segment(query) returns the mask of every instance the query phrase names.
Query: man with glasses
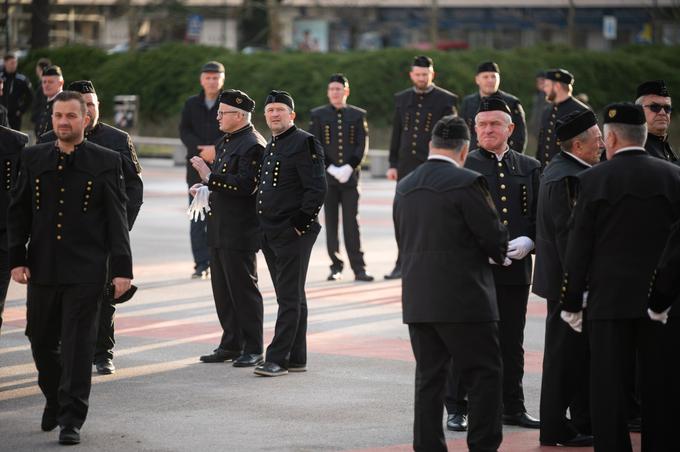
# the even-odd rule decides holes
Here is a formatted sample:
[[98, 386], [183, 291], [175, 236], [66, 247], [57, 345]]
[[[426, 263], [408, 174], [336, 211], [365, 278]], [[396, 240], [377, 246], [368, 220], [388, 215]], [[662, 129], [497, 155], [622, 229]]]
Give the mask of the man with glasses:
[[671, 120], [671, 116], [672, 108], [670, 95], [664, 80], [655, 80], [651, 81], [647, 81], [638, 86], [637, 91], [637, 98], [635, 103], [642, 106], [644, 111], [648, 130], [647, 140], [645, 144], [645, 150], [652, 156], [672, 162], [678, 162], [678, 157], [674, 152], [668, 140], [668, 133]]

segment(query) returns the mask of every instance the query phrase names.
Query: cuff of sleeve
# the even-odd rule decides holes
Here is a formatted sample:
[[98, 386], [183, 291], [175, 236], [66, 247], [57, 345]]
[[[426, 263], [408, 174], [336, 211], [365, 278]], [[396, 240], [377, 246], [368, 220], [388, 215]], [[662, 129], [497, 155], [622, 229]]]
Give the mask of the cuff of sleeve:
[[12, 269], [16, 267], [23, 266], [27, 266], [26, 248], [23, 246], [17, 246], [10, 249], [8, 254], [9, 262], [9, 268]]
[[355, 169], [361, 164], [361, 160], [357, 157], [356, 156], [352, 156], [348, 161], [348, 164], [354, 169]]
[[667, 308], [673, 305], [676, 297], [666, 294], [662, 292], [657, 289], [655, 289], [650, 293], [648, 307], [656, 313], [660, 313], [664, 312]]
[[296, 229], [304, 234], [311, 226], [313, 222], [314, 217], [309, 215], [302, 211], [298, 211], [291, 219], [291, 223]]
[[110, 260], [111, 272], [111, 277], [122, 277], [131, 279], [133, 278], [132, 267], [132, 261], [130, 256], [112, 256]]

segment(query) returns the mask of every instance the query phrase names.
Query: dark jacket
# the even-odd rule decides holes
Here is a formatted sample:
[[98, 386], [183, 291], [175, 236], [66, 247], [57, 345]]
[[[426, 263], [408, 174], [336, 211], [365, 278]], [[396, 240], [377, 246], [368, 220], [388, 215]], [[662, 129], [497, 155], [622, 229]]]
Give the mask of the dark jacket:
[[41, 117], [46, 104], [46, 98], [42, 90], [41, 82], [39, 81], [34, 91], [33, 101], [31, 107], [31, 120], [34, 125], [34, 131], [37, 132]]
[[576, 111], [583, 111], [590, 108], [586, 105], [571, 96], [559, 104], [552, 104], [543, 111], [543, 115], [541, 121], [541, 128], [539, 132], [536, 158], [540, 161], [542, 169], [549, 163], [553, 156], [560, 152], [560, 142], [556, 136], [556, 127], [557, 121], [569, 114]]
[[[526, 147], [527, 138], [525, 113], [520, 100], [516, 97], [499, 89], [494, 95], [501, 97], [511, 110], [512, 121], [515, 127], [513, 133], [508, 141], [509, 146], [518, 152], [523, 153]], [[478, 146], [475, 128], [475, 117], [479, 109], [481, 98], [479, 92], [469, 95], [464, 98], [460, 109], [459, 116], [465, 120], [469, 128], [471, 137], [469, 148], [475, 150]]]
[[19, 179], [13, 192], [8, 212], [9, 258], [10, 268], [27, 265], [31, 272], [31, 282], [44, 285], [92, 283], [104, 285], [107, 273], [107, 263], [110, 255], [110, 272], [112, 277], [132, 277], [132, 265], [125, 207], [125, 195], [120, 154], [84, 140], [69, 156], [60, 153], [54, 143], [46, 143], [26, 148], [22, 153]]
[[35, 127], [35, 131], [36, 137], [39, 137], [53, 129], [52, 118], [52, 114], [54, 101], [54, 97], [52, 100], [45, 100], [40, 111], [37, 115], [37, 121]]
[[492, 202], [483, 177], [476, 173], [442, 160], [429, 160], [397, 184], [393, 213], [396, 236], [402, 262], [402, 298], [404, 323], [440, 322], [449, 323], [497, 321], [499, 319], [494, 282], [489, 257], [502, 263], [507, 250], [507, 232], [500, 222]]
[[3, 172], [2, 177], [2, 183], [0, 186], [0, 250], [8, 251], [7, 232], [7, 211], [10, 199], [11, 190], [15, 184], [18, 176], [20, 155], [28, 141], [28, 136], [20, 132], [4, 127], [0, 127], [0, 163]]
[[649, 155], [674, 163], [678, 163], [678, 159], [666, 137], [662, 138], [648, 132], [645, 148]]
[[[325, 153], [324, 157], [326, 167], [332, 164], [338, 166], [348, 164], [356, 170], [344, 185], [349, 186], [356, 186], [358, 182], [360, 173], [360, 165], [368, 149], [368, 127], [366, 119], [366, 111], [348, 104], [345, 108], [338, 110], [329, 104], [311, 110], [311, 117], [308, 131], [322, 144]], [[326, 182], [330, 185], [342, 185], [336, 178], [328, 174]]]
[[[511, 240], [521, 236], [526, 236], [535, 241], [536, 217], [540, 171], [540, 165], [538, 161], [531, 157], [519, 153], [511, 149], [506, 152], [502, 161], [498, 162], [495, 154], [480, 148], [470, 153], [465, 163], [465, 167], [483, 175], [486, 180], [493, 200], [502, 223], [506, 226]], [[500, 285], [529, 285], [531, 281], [532, 267], [532, 260], [531, 255], [527, 255], [523, 260], [512, 260], [512, 264], [506, 267], [500, 266], [493, 266], [495, 284]]]
[[303, 233], [313, 230], [318, 232], [320, 228], [317, 217], [325, 198], [326, 188], [325, 169], [323, 149], [314, 136], [292, 125], [286, 132], [272, 138], [266, 146], [257, 198], [258, 215], [262, 229], [266, 232], [281, 231], [294, 227]]
[[[680, 295], [680, 223], [676, 223], [670, 235], [666, 244], [657, 268], [652, 276], [650, 293], [649, 306], [654, 312], [663, 312], [675, 303]], [[676, 316], [679, 314], [672, 309], [670, 314]]]
[[[122, 160], [123, 173], [125, 181], [125, 187], [127, 198], [126, 209], [129, 231], [133, 226], [140, 209], [143, 202], [143, 182], [141, 176], [141, 166], [137, 157], [134, 145], [129, 134], [121, 130], [104, 123], [98, 122], [95, 127], [86, 132], [86, 139], [91, 142], [106, 148], [120, 153]], [[56, 136], [53, 130], [41, 135], [38, 141], [40, 143], [55, 142]]]
[[389, 157], [390, 168], [396, 168], [400, 180], [422, 163], [427, 160], [432, 129], [438, 120], [445, 116], [456, 112], [458, 96], [448, 91], [433, 85], [431, 90], [426, 93], [417, 93], [413, 87], [395, 94], [395, 111], [392, 126], [392, 132]]
[[11, 74], [4, 73], [0, 75], [4, 78], [4, 87], [2, 96], [0, 96], [0, 101], [8, 110], [10, 117], [19, 117], [29, 110], [32, 102], [33, 97], [32, 86], [29, 79], [24, 75], [16, 72]]
[[583, 291], [588, 290], [587, 310], [590, 319], [645, 318], [651, 278], [660, 258], [673, 224], [680, 219], [680, 168], [648, 155], [642, 148], [618, 153], [611, 159], [579, 174], [579, 193], [574, 213], [574, 224], [570, 234], [563, 283], [562, 309], [571, 312], [581, 311]]
[[260, 246], [260, 232], [256, 207], [256, 194], [264, 148], [267, 141], [249, 124], [247, 127], [233, 133], [228, 133], [219, 141], [215, 163], [207, 184], [211, 192], [209, 200], [211, 209], [208, 215], [207, 231], [208, 235], [208, 247], [256, 251]]
[[588, 168], [585, 164], [577, 160], [568, 153], [561, 152], [552, 159], [551, 163], [545, 170], [541, 178], [537, 211], [535, 263], [532, 291], [536, 294], [549, 300], [558, 300], [562, 284], [569, 230], [569, 222], [576, 199], [577, 189], [577, 182], [576, 175]]
[[205, 94], [202, 90], [199, 94], [191, 97], [186, 101], [181, 114], [181, 118], [179, 129], [180, 138], [187, 149], [186, 162], [186, 179], [188, 187], [201, 182], [200, 177], [189, 161], [193, 157], [199, 155], [198, 145], [213, 145], [221, 138], [223, 134], [219, 129], [219, 124], [217, 120], [217, 113], [220, 103], [216, 101], [212, 108], [208, 109], [205, 104]]
[[9, 115], [8, 111], [6, 107], [2, 105], [0, 105], [0, 126], [5, 127], [10, 127], [9, 120]]

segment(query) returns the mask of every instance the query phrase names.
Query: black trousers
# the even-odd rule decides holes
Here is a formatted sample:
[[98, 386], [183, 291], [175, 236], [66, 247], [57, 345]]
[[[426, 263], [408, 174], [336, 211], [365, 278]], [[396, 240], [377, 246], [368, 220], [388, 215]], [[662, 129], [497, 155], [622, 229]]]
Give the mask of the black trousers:
[[2, 326], [3, 320], [3, 314], [8, 288], [10, 281], [10, 271], [9, 267], [8, 254], [6, 250], [0, 249], [0, 331]]
[[239, 351], [252, 354], [261, 354], [263, 350], [263, 301], [258, 285], [256, 253], [252, 251], [235, 250], [220, 248], [212, 248], [210, 260], [212, 289], [217, 313], [223, 332], [219, 348], [226, 351]]
[[642, 452], [668, 452], [677, 450], [676, 432], [678, 424], [678, 382], [677, 361], [680, 351], [680, 342], [676, 318], [671, 319], [666, 326], [646, 318], [639, 319], [589, 320], [589, 338], [591, 354], [591, 413], [593, 434], [595, 439], [594, 446], [596, 452], [628, 452], [632, 450], [627, 424], [629, 418], [628, 389], [625, 373], [634, 361], [636, 346], [639, 351], [642, 428]]
[[432, 452], [447, 450], [442, 424], [443, 402], [449, 363], [453, 361], [469, 394], [469, 417], [467, 441], [470, 451], [496, 451], [502, 442], [501, 402], [502, 382], [502, 365], [497, 322], [476, 323], [417, 323], [409, 324], [410, 339], [416, 361], [413, 450]]
[[94, 362], [98, 363], [108, 359], [113, 359], [113, 351], [115, 344], [115, 331], [114, 320], [116, 308], [111, 299], [105, 295], [100, 304], [99, 312], [97, 316], [98, 320], [97, 335], [94, 358]]
[[302, 236], [298, 236], [293, 227], [288, 227], [282, 231], [268, 232], [264, 233], [262, 249], [272, 278], [277, 298], [278, 310], [274, 336], [266, 352], [266, 361], [275, 363], [286, 369], [290, 362], [299, 365], [306, 364], [307, 304], [305, 290], [306, 277], [311, 253], [314, 243], [320, 230], [318, 223], [314, 223], [309, 232]]
[[38, 372], [38, 384], [46, 399], [47, 405], [54, 407], [58, 406], [58, 421], [60, 425], [82, 427], [88, 411], [96, 330], [96, 316], [103, 289], [103, 284], [41, 285], [29, 282], [27, 294], [27, 324], [26, 333], [30, 341], [33, 356]]
[[[586, 327], [583, 333], [578, 333], [559, 317], [561, 310], [559, 300], [547, 300], [547, 309], [540, 405], [540, 440], [547, 442], [559, 442], [572, 438], [578, 433], [590, 434], [589, 377], [589, 353]], [[566, 418], [566, 410], [569, 409], [571, 421]]]
[[[523, 344], [529, 289], [529, 285], [496, 285], [497, 300], [500, 320], [499, 324], [500, 342], [503, 364], [503, 414], [514, 414], [525, 411], [523, 387], [524, 363], [524, 353]], [[449, 414], [463, 414], [467, 413], [466, 391], [460, 380], [460, 373], [452, 362], [445, 402]]]
[[[207, 219], [195, 221], [190, 220], [190, 237], [192, 253], [194, 260], [194, 269], [202, 271], [208, 269], [210, 265], [210, 250], [208, 246], [207, 223]], [[193, 200], [193, 197], [189, 194], [189, 206]]]
[[331, 270], [343, 271], [344, 263], [340, 257], [338, 232], [339, 216], [339, 205], [342, 209], [342, 218], [344, 241], [350, 265], [355, 274], [365, 271], [365, 263], [361, 247], [358, 217], [359, 190], [358, 186], [348, 186], [347, 184], [329, 183], [324, 204], [327, 250], [332, 263]]

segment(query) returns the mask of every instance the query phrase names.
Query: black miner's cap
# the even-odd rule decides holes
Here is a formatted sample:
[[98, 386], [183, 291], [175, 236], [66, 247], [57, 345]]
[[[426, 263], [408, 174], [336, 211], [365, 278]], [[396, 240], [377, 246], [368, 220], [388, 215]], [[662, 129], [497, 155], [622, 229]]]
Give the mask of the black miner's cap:
[[605, 107], [604, 124], [613, 123], [636, 125], [640, 125], [645, 124], [646, 120], [642, 107], [640, 105], [636, 105], [632, 103], [613, 103]]
[[422, 56], [418, 56], [414, 57], [413, 63], [412, 66], [417, 67], [423, 67], [428, 68], [433, 67], [433, 62], [431, 58], [430, 57], [421, 55]]
[[56, 65], [55, 65], [47, 67], [44, 71], [43, 70], [42, 76], [62, 76], [62, 71], [60, 67]]
[[343, 84], [345, 87], [349, 86], [349, 83], [347, 78], [344, 74], [340, 73], [335, 73], [337, 74], [332, 74], [329, 79], [329, 83], [331, 83], [335, 82]]
[[477, 74], [484, 72], [493, 72], [500, 73], [500, 70], [498, 64], [494, 62], [490, 61], [486, 62], [484, 62], [479, 65], [477, 69]]
[[210, 61], [208, 62], [202, 66], [201, 73], [207, 72], [224, 73], [225, 73], [225, 69], [223, 64], [216, 61]]
[[69, 84], [67, 90], [69, 91], [73, 91], [81, 93], [81, 94], [96, 93], [95, 89], [91, 81], [87, 80], [82, 80], [78, 81], [75, 81]]
[[271, 103], [283, 103], [289, 106], [294, 111], [294, 103], [293, 99], [289, 93], [285, 91], [272, 90], [268, 95], [265, 100], [264, 104], [265, 106]]
[[579, 112], [573, 112], [558, 120], [556, 126], [556, 133], [557, 139], [563, 142], [572, 138], [591, 128], [592, 126], [597, 125], [597, 119], [594, 113], [590, 110], [587, 110]]
[[666, 97], [670, 97], [670, 95], [664, 80], [653, 80], [651, 81], [647, 81], [641, 84], [637, 88], [637, 98], [646, 95], [656, 95]]
[[219, 97], [219, 102], [226, 104], [244, 111], [252, 113], [255, 108], [255, 101], [250, 98], [247, 94], [239, 90], [227, 89], [222, 92]]
[[492, 95], [481, 99], [479, 107], [477, 113], [481, 112], [494, 111], [501, 111], [506, 113], [510, 115], [511, 113], [510, 109], [503, 99], [499, 96]]
[[470, 133], [468, 127], [463, 119], [455, 115], [449, 115], [441, 118], [435, 125], [432, 132], [433, 137], [437, 137], [443, 140], [470, 140]]
[[564, 69], [557, 68], [555, 69], [551, 69], [547, 70], [545, 74], [545, 78], [553, 81], [560, 82], [567, 84], [572, 84], [574, 81], [574, 76], [570, 73]]

